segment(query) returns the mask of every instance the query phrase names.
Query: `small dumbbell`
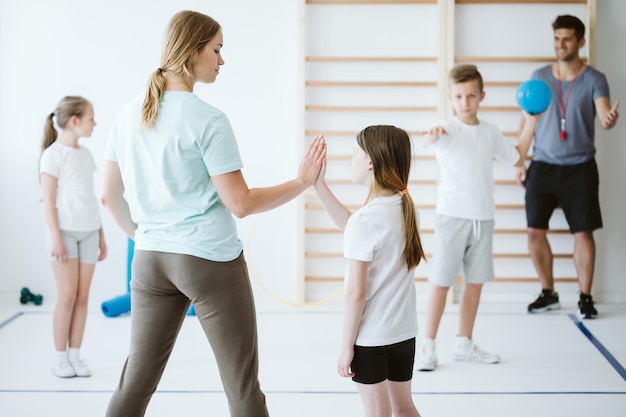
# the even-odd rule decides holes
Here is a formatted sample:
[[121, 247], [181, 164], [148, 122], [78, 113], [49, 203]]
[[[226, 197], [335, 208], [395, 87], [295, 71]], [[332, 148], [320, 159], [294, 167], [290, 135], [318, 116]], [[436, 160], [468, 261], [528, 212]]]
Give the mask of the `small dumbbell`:
[[32, 302], [36, 305], [41, 305], [43, 301], [43, 296], [34, 294], [26, 287], [24, 287], [21, 291], [20, 299], [20, 303], [23, 304], [27, 304], [28, 302]]

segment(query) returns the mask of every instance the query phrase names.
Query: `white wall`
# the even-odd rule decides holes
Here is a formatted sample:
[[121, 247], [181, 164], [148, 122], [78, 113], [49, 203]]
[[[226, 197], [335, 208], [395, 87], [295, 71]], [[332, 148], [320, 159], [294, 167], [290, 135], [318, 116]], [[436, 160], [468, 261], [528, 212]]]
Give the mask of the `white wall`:
[[[196, 10], [213, 16], [223, 26], [225, 64], [215, 84], [197, 87], [196, 94], [227, 113], [237, 136], [244, 165], [243, 171], [249, 186], [267, 186], [294, 178], [297, 172], [302, 148], [300, 53], [299, 30], [302, 3], [291, 0], [228, 0], [132, 1], [115, 0], [99, 1], [65, 0], [60, 2], [0, 0], [0, 206], [0, 292], [17, 296], [23, 285], [47, 297], [54, 297], [55, 286], [45, 247], [45, 229], [37, 170], [44, 119], [64, 95], [75, 94], [88, 98], [94, 105], [97, 126], [91, 138], [81, 140], [81, 144], [89, 148], [100, 166], [111, 120], [121, 105], [143, 91], [148, 74], [159, 66], [161, 42], [166, 25], [173, 14], [182, 9]], [[299, 205], [297, 201], [259, 218], [259, 231], [268, 222], [273, 225], [270, 230], [253, 234], [254, 250], [249, 261], [275, 291], [290, 299], [296, 297], [295, 277], [300, 275], [299, 238]], [[126, 291], [127, 241], [103, 209], [102, 216], [109, 249], [109, 257], [97, 265], [91, 296], [91, 309], [98, 309], [101, 302]], [[246, 238], [253, 217], [239, 221], [240, 237]], [[93, 179], [99, 194], [101, 169]]]
[[623, 34], [626, 33], [626, 2], [619, 0], [597, 0], [596, 66], [607, 75], [611, 89], [611, 101], [620, 100], [621, 104], [620, 110], [622, 115], [616, 127], [609, 131], [600, 129], [596, 139], [597, 147], [597, 158], [600, 174], [600, 196], [605, 228], [595, 233], [597, 244], [596, 275], [594, 290], [608, 302], [626, 302], [626, 218], [625, 214], [626, 168], [624, 164], [626, 160], [626, 84], [626, 56], [619, 50], [624, 48]]
[[[60, 2], [0, 0], [0, 197], [0, 292], [17, 296], [24, 285], [50, 298], [54, 295], [53, 278], [46, 255], [43, 218], [37, 174], [40, 140], [44, 119], [63, 95], [80, 94], [93, 101], [98, 124], [92, 138], [82, 141], [101, 162], [109, 126], [116, 110], [134, 95], [142, 92], [148, 74], [158, 66], [162, 34], [169, 18], [181, 9], [199, 10], [216, 18], [223, 26], [225, 41], [223, 52], [226, 63], [215, 84], [196, 89], [197, 95], [227, 112], [236, 132], [245, 166], [244, 173], [250, 186], [265, 186], [289, 179], [295, 175], [302, 150], [302, 53], [301, 32], [303, 0], [255, 0], [105, 1], [64, 0]], [[603, 301], [626, 302], [626, 219], [623, 215], [626, 147], [623, 132], [626, 121], [622, 119], [616, 129], [599, 132], [597, 137], [601, 184], [601, 200], [606, 228], [596, 233], [598, 244], [597, 277], [594, 291]], [[297, 300], [302, 266], [301, 206], [297, 201], [275, 211], [240, 221], [240, 236], [247, 241], [251, 224], [255, 226], [248, 245], [248, 261], [258, 279], [275, 294], [288, 300]], [[614, 99], [626, 100], [625, 58], [616, 48], [622, 41], [616, 34], [626, 33], [626, 2], [619, 0], [601, 0], [597, 7], [597, 67], [607, 74]], [[92, 292], [92, 309], [99, 309], [99, 303], [126, 290], [126, 240], [103, 210], [102, 214], [109, 247], [109, 258], [97, 266]], [[255, 285], [261, 308], [282, 306]], [[100, 174], [98, 170], [94, 182], [99, 190]]]

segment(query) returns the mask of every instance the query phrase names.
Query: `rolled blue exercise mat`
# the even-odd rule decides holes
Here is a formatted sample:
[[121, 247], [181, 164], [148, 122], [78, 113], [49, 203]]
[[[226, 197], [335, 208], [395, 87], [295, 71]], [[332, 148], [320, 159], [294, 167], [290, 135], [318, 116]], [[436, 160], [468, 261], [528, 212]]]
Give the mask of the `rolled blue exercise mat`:
[[122, 314], [130, 312], [131, 308], [131, 301], [130, 292], [125, 294], [103, 302], [101, 307], [103, 314], [107, 317], [116, 317]]

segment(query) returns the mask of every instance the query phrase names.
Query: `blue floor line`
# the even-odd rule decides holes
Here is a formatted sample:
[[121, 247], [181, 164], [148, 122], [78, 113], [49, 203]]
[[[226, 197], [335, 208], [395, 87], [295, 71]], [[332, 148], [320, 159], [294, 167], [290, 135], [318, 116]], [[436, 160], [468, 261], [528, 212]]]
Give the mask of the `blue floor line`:
[[17, 313], [8, 319], [1, 323], [0, 324], [0, 329], [1, 329], [10, 323], [15, 320], [19, 317], [24, 314], [23, 312], [19, 312]]
[[586, 327], [578, 318], [575, 314], [568, 314], [569, 317], [576, 325], [581, 331], [591, 342], [600, 352], [613, 367], [626, 382], [626, 370], [620, 363], [604, 346]]

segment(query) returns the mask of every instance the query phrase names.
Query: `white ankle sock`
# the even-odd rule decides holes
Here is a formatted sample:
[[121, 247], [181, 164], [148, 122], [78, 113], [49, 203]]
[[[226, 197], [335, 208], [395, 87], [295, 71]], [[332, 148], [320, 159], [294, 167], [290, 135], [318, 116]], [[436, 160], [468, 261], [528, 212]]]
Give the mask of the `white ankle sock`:
[[78, 361], [80, 358], [80, 348], [69, 348], [68, 351], [68, 357], [70, 361]]
[[55, 357], [57, 361], [67, 361], [68, 359], [68, 352], [66, 351], [55, 351]]

